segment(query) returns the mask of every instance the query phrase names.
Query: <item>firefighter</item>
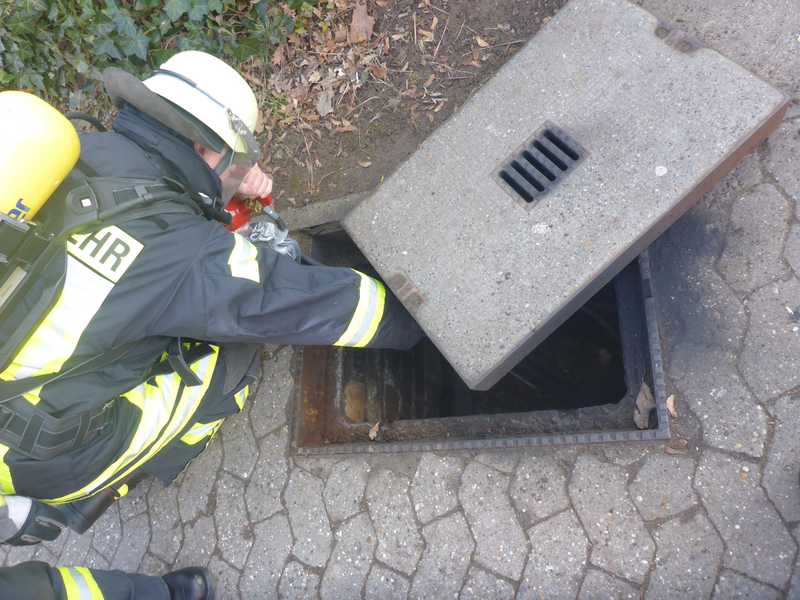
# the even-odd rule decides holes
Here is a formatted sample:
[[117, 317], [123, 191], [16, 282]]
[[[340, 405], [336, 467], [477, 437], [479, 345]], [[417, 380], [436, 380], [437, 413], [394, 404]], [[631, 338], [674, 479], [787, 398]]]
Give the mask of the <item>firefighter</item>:
[[[0, 508], [0, 541], [25, 545], [55, 538], [65, 523], [81, 531], [112, 501], [125, 494], [135, 477], [155, 476], [167, 485], [204, 449], [225, 418], [241, 410], [256, 381], [258, 344], [303, 344], [409, 349], [423, 336], [419, 327], [382, 283], [352, 269], [305, 265], [225, 229], [217, 219], [231, 195], [259, 197], [269, 193], [272, 183], [257, 165], [259, 146], [253, 134], [258, 116], [256, 97], [242, 76], [223, 61], [203, 52], [185, 51], [172, 56], [144, 82], [117, 68], [104, 73], [105, 88], [119, 109], [111, 131], [80, 135], [80, 159], [45, 205], [37, 219], [49, 224], [58, 206], [76, 218], [94, 207], [104, 220], [69, 236], [33, 280], [19, 285], [27, 292], [0, 306], [0, 489], [16, 518]], [[4, 122], [0, 101], [0, 146], [14, 147], [14, 152], [0, 152], [12, 165], [0, 164], [0, 209], [4, 187], [27, 208], [38, 202], [26, 189], [32, 178], [53, 180], [53, 173], [36, 172], [38, 157], [65, 156], [63, 133], [51, 138], [45, 132], [31, 142], [30, 120], [18, 114]], [[2, 344], [14, 346], [4, 360]], [[25, 216], [11, 215], [24, 225]]]
[[126, 573], [119, 571], [98, 570], [81, 567], [51, 567], [40, 561], [30, 561], [11, 567], [0, 567], [0, 600], [213, 600], [215, 596], [213, 580], [205, 568], [189, 567], [168, 573], [162, 577]]

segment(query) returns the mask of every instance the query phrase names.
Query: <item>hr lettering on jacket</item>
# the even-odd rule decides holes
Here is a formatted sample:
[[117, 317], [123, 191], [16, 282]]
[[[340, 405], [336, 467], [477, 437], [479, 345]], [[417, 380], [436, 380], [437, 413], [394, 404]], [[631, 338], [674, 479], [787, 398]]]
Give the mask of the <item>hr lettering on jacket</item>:
[[117, 283], [137, 257], [143, 248], [141, 243], [119, 228], [112, 225], [89, 234], [77, 234], [70, 237], [67, 244], [68, 253], [87, 266], [113, 283]]

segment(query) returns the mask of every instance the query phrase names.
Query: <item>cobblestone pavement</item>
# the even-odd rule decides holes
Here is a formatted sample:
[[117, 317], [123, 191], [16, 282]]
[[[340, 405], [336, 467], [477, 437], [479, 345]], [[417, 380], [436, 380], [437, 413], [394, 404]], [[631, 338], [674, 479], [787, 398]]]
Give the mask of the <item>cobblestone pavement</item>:
[[[671, 390], [679, 400], [674, 432], [690, 442], [687, 455], [668, 455], [663, 444], [544, 449], [478, 454], [461, 452], [378, 457], [292, 458], [288, 452], [287, 404], [292, 390], [290, 346], [268, 352], [259, 396], [243, 415], [230, 419], [208, 449], [168, 490], [155, 483], [141, 486], [108, 512], [86, 536], [71, 534], [43, 547], [0, 552], [8, 565], [26, 559], [161, 573], [175, 566], [207, 564], [219, 579], [223, 598], [476, 598], [759, 598], [800, 597], [798, 554], [800, 440], [800, 222], [800, 106], [794, 105], [781, 129], [654, 246], [653, 258]], [[643, 0], [645, 7], [676, 21], [797, 98], [800, 93], [800, 13], [795, 0]]]

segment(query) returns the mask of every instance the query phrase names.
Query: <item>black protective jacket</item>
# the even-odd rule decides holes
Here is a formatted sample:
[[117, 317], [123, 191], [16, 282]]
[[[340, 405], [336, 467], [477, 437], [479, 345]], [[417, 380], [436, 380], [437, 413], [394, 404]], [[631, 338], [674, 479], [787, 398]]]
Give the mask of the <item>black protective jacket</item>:
[[[58, 504], [80, 499], [117, 484], [134, 472], [151, 473], [168, 482], [203, 448], [226, 416], [240, 410], [252, 382], [247, 373], [231, 381], [229, 348], [242, 343], [337, 345], [407, 349], [423, 336], [417, 324], [380, 282], [351, 269], [302, 266], [266, 247], [258, 247], [205, 217], [181, 210], [112, 225], [90, 235], [74, 236], [65, 247], [66, 279], [57, 302], [8, 365], [1, 365], [0, 379], [9, 380], [57, 372], [117, 346], [133, 344], [133, 350], [112, 365], [54, 382], [26, 395], [27, 400], [53, 415], [66, 415], [111, 403], [112, 424], [85, 446], [44, 462], [30, 459], [0, 444], [0, 495], [18, 494]], [[100, 176], [151, 178], [177, 177], [176, 162], [161, 154], [161, 137], [142, 138], [110, 132], [82, 135], [81, 161]], [[214, 352], [191, 365], [202, 385], [186, 388], [174, 372], [150, 377], [152, 366], [162, 358], [171, 341], [178, 337], [206, 341], [214, 345]]]

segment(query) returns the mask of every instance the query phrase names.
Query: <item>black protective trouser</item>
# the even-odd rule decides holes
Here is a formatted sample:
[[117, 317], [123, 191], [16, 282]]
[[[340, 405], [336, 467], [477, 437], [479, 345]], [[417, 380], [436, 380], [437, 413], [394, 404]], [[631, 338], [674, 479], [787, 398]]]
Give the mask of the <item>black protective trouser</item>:
[[119, 571], [109, 571], [89, 569], [84, 567], [64, 567], [54, 568], [42, 562], [26, 562], [12, 567], [0, 567], [0, 600], [170, 600], [171, 596], [165, 581], [160, 577], [126, 573]]

